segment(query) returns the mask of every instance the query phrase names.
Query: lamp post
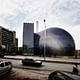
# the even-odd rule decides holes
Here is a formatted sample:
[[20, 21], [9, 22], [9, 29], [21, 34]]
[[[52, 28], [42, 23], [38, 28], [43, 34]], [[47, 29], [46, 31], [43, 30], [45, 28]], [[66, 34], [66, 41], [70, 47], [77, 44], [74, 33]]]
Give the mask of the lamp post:
[[45, 27], [44, 36], [44, 55], [43, 53], [44, 57], [44, 61], [45, 61], [45, 57], [46, 49], [46, 20], [44, 18], [44, 29]]

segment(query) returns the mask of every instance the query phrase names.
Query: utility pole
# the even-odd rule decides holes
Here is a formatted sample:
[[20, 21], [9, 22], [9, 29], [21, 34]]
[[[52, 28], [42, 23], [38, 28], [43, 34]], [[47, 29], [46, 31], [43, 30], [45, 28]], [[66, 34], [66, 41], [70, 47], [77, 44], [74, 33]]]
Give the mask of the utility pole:
[[43, 53], [44, 60], [45, 62], [45, 58], [46, 48], [46, 20], [44, 18], [44, 29], [45, 27], [44, 34], [44, 55]]

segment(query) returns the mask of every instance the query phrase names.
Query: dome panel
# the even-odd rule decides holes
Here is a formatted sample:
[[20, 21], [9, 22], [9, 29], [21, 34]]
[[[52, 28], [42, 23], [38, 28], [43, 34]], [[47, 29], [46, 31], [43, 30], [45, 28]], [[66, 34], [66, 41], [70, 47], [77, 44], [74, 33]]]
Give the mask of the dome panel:
[[[75, 44], [73, 39], [71, 35], [66, 31], [62, 29], [58, 28], [50, 28], [46, 30], [46, 38], [45, 35], [45, 30], [38, 33], [39, 37], [39, 41], [38, 41], [36, 42], [39, 42], [38, 44], [39, 46], [38, 47], [40, 51], [39, 51], [42, 55], [44, 52], [44, 44], [45, 42], [46, 56], [73, 56], [74, 54], [75, 48]], [[36, 40], [35, 38], [35, 43], [36, 41]]]

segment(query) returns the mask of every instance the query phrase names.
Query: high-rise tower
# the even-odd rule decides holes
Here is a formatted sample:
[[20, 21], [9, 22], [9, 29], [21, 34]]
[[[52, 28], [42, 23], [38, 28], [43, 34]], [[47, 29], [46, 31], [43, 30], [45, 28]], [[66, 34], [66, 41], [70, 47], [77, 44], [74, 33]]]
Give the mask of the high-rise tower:
[[33, 49], [34, 45], [34, 23], [24, 23], [23, 34], [23, 53], [27, 55], [32, 55], [34, 51]]

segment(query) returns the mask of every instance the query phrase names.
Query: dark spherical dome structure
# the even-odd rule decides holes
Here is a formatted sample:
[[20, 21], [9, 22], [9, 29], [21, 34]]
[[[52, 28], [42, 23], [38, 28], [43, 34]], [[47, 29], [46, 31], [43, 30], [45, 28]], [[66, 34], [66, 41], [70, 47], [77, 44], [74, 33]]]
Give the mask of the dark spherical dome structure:
[[[75, 44], [73, 39], [71, 35], [66, 31], [60, 28], [48, 28], [50, 29], [46, 29], [46, 38], [45, 35], [45, 30], [38, 33], [39, 37], [37, 40], [40, 40], [38, 41], [37, 42], [39, 42], [37, 47], [38, 47], [40, 51], [38, 52], [43, 53], [44, 53], [44, 44], [45, 42], [46, 56], [53, 56], [51, 55], [56, 56], [73, 56], [74, 54], [75, 48]], [[36, 38], [35, 39], [35, 43], [36, 43]]]

